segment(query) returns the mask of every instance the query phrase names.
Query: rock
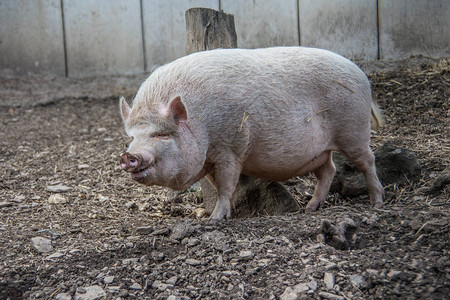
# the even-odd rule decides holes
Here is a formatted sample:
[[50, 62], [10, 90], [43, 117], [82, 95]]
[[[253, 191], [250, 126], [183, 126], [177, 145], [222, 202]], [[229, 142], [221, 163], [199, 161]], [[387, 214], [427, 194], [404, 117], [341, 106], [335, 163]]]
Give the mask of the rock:
[[90, 168], [90, 165], [88, 164], [79, 164], [78, 167], [79, 170], [86, 169]]
[[[286, 213], [299, 211], [299, 205], [295, 199], [284, 186], [279, 183], [251, 177], [245, 175], [241, 175], [237, 186], [232, 198], [232, 202], [236, 205], [231, 217], [236, 218], [249, 217], [259, 215], [280, 215]], [[215, 206], [217, 198], [217, 191], [206, 179], [202, 179], [200, 182], [203, 199], [207, 213], [211, 214]]]
[[128, 259], [123, 259], [122, 262], [123, 265], [129, 265], [136, 264], [140, 261], [139, 260], [138, 258], [126, 258]]
[[12, 206], [14, 204], [11, 202], [3, 201], [1, 202], [0, 203], [0, 208], [3, 208]]
[[287, 287], [283, 293], [283, 294], [280, 295], [280, 300], [297, 300], [298, 298], [297, 293], [296, 293], [291, 289], [293, 288]]
[[47, 185], [46, 190], [50, 192], [60, 193], [61, 192], [67, 192], [72, 190], [72, 188], [61, 184], [56, 184], [58, 185]]
[[152, 233], [154, 229], [153, 228], [152, 226], [145, 226], [141, 227], [137, 227], [136, 229], [136, 232], [143, 235], [147, 235]]
[[[383, 185], [386, 185], [394, 183], [401, 184], [407, 180], [415, 182], [420, 179], [421, 170], [420, 163], [412, 151], [400, 147], [396, 147], [388, 144], [385, 144], [375, 151], [377, 174]], [[332, 192], [338, 192], [343, 195], [353, 197], [369, 193], [368, 192], [363, 174], [355, 167], [342, 155], [338, 153], [333, 153], [333, 160], [336, 166], [336, 174], [333, 180], [330, 190]]]
[[308, 291], [310, 288], [308, 284], [306, 283], [300, 283], [298, 284], [293, 287], [293, 291], [298, 294], [301, 293]]
[[168, 285], [169, 284], [175, 286], [178, 280], [178, 276], [173, 276], [171, 277], [167, 280]]
[[172, 229], [172, 234], [171, 232], [170, 238], [174, 239], [175, 240], [181, 240], [186, 237], [190, 236], [195, 231], [193, 226], [188, 222], [183, 221], [175, 224]]
[[216, 230], [213, 231], [202, 233], [201, 239], [207, 246], [211, 246], [217, 250], [222, 251], [224, 251], [228, 249], [228, 243], [227, 245], [228, 240], [226, 236], [223, 232]]
[[26, 198], [25, 196], [21, 195], [16, 195], [13, 200], [14, 202], [19, 203], [23, 202]]
[[320, 240], [325, 243], [337, 249], [342, 250], [346, 250], [350, 249], [353, 245], [356, 238], [355, 234], [357, 229], [357, 228], [353, 220], [349, 218], [345, 218], [336, 225], [332, 224], [330, 220], [322, 220], [320, 229], [321, 235]]
[[336, 295], [331, 293], [325, 292], [319, 292], [318, 295], [323, 298], [325, 299], [334, 300], [345, 300], [345, 298], [341, 296]]
[[51, 240], [45, 238], [39, 237], [32, 237], [31, 240], [32, 245], [35, 249], [37, 251], [40, 253], [47, 253], [53, 251], [53, 247], [51, 241]]
[[98, 285], [95, 285], [91, 286], [82, 288], [78, 288], [75, 294], [74, 300], [96, 300], [103, 299], [106, 295], [105, 291], [99, 286]]
[[170, 286], [167, 284], [165, 284], [158, 280], [157, 280], [153, 282], [152, 287], [158, 289], [162, 291], [164, 291]]
[[194, 259], [186, 259], [185, 263], [192, 266], [196, 266], [201, 265], [201, 261]]
[[242, 250], [244, 251], [240, 251], [239, 256], [241, 260], [248, 260], [252, 259], [254, 255], [252, 251], [250, 250]]
[[394, 279], [398, 277], [402, 272], [400, 271], [394, 270], [392, 270], [388, 272], [387, 275], [389, 278]]
[[335, 282], [335, 276], [334, 274], [329, 272], [325, 272], [324, 277], [324, 283], [327, 289], [332, 290], [334, 286]]
[[45, 258], [46, 260], [50, 260], [62, 257], [66, 254], [60, 251], [58, 251], [50, 255]]
[[193, 213], [197, 218], [201, 218], [205, 216], [207, 213], [206, 209], [202, 208], [196, 208], [193, 212]]
[[349, 275], [348, 277], [353, 286], [358, 287], [356, 288], [360, 287], [364, 280], [362, 276], [358, 274], [353, 274], [355, 275]]
[[72, 298], [70, 294], [68, 293], [60, 293], [55, 296], [55, 300], [71, 300]]
[[442, 190], [449, 184], [450, 184], [450, 173], [446, 173], [439, 175], [433, 182], [432, 186], [425, 191], [426, 194], [436, 194], [440, 192]]
[[105, 276], [103, 280], [105, 284], [111, 284], [114, 280], [115, 277], [113, 276]]
[[142, 288], [142, 286], [136, 282], [134, 282], [130, 287], [130, 289], [135, 290], [141, 290]]
[[50, 204], [62, 204], [67, 203], [67, 199], [63, 196], [60, 194], [53, 194], [49, 197], [48, 202]]
[[124, 205], [127, 209], [131, 209], [135, 207], [136, 207], [136, 205], [134, 201], [129, 201], [124, 204]]
[[317, 288], [317, 282], [313, 280], [312, 281], [305, 283], [300, 283], [292, 287], [287, 287], [283, 293], [284, 294], [280, 295], [280, 299], [298, 299], [299, 295], [306, 292], [310, 293], [314, 293]]

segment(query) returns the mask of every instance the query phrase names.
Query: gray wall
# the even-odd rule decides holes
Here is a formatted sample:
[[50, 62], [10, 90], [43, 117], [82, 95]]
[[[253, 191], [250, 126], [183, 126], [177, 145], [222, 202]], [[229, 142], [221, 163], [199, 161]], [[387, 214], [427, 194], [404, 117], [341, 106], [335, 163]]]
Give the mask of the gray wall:
[[303, 45], [329, 49], [355, 60], [398, 59], [420, 54], [437, 57], [450, 56], [450, 0], [445, 0], [82, 0], [0, 0], [0, 69], [2, 73], [17, 75], [33, 73], [79, 76], [102, 74], [123, 74], [150, 71], [185, 54], [185, 28], [184, 13], [188, 8], [200, 6], [223, 10], [234, 15], [238, 37], [238, 46], [242, 48], [253, 48], [286, 45]]

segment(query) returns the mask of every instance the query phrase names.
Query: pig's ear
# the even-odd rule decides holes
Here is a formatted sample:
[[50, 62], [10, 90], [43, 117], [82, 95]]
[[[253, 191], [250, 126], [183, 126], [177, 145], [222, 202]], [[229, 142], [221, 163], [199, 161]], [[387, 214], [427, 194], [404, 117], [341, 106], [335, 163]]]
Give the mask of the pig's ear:
[[169, 114], [173, 119], [177, 125], [181, 122], [185, 122], [187, 119], [187, 114], [185, 106], [183, 102], [182, 101], [180, 96], [176, 97], [170, 101], [169, 106]]
[[123, 120], [125, 123], [125, 120], [129, 117], [131, 109], [129, 105], [126, 101], [124, 97], [122, 95], [120, 98], [120, 112]]

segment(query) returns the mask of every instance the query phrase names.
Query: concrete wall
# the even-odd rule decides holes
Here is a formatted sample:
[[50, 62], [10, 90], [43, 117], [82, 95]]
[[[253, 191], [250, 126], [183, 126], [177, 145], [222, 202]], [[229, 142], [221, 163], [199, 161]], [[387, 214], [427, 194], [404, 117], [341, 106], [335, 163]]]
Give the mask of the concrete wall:
[[64, 0], [63, 3], [66, 43], [68, 76], [75, 76], [90, 74], [113, 74], [118, 72], [125, 73], [144, 72], [141, 18], [139, 0], [129, 0], [125, 1], [119, 0]]
[[300, 41], [301, 45], [309, 46], [328, 49], [356, 60], [375, 60], [378, 58], [377, 31], [377, 0], [337, 0], [333, 1], [325, 0], [302, 0], [299, 6], [300, 34]]
[[381, 58], [391, 58], [396, 59], [421, 54], [432, 56], [450, 55], [450, 0], [397, 0], [393, 1], [387, 0], [379, 0], [379, 7], [380, 33], [380, 54]]
[[302, 45], [329, 49], [354, 60], [399, 59], [418, 54], [429, 56], [450, 56], [450, 0], [240, 0], [41, 0], [0, 0], [0, 72], [10, 74], [47, 73], [72, 76], [135, 73], [152, 70], [156, 67], [185, 55], [185, 26], [184, 13], [188, 8], [202, 6], [234, 13], [239, 47], [250, 48], [284, 45]]
[[43, 0], [39, 1], [15, 0], [8, 1], [0, 0], [0, 69], [9, 69], [13, 74], [40, 73], [51, 73], [65, 76], [64, 48], [63, 37], [62, 18], [60, 0]]

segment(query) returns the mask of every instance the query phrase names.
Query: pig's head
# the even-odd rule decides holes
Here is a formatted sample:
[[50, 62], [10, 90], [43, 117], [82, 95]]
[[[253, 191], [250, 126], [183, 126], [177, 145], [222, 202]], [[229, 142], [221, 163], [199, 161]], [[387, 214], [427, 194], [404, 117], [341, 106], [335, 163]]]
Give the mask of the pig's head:
[[205, 151], [201, 151], [199, 145], [188, 124], [188, 115], [184, 104], [179, 96], [173, 99], [167, 104], [158, 104], [158, 107], [151, 107], [144, 101], [136, 101], [131, 108], [122, 96], [120, 100], [120, 110], [126, 131], [131, 140], [127, 150], [120, 158], [120, 165], [123, 170], [131, 174], [132, 178], [138, 182], [147, 185], [158, 185], [178, 189], [184, 189], [196, 182], [202, 175], [206, 155]]

